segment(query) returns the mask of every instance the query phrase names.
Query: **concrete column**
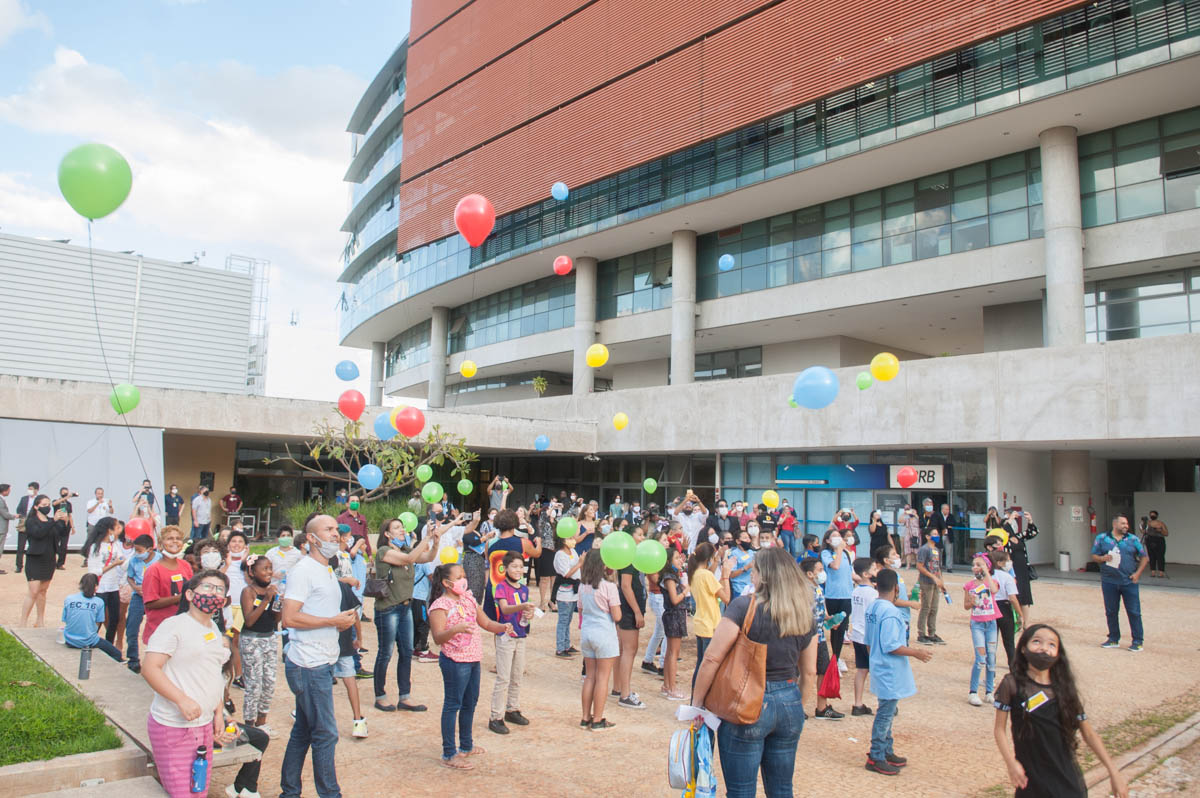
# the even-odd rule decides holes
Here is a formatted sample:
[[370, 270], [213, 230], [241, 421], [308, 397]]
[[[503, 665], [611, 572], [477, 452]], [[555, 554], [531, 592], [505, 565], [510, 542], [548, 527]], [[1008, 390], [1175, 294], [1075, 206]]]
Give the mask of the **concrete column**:
[[385, 342], [372, 342], [372, 356], [370, 369], [369, 402], [371, 406], [381, 406], [383, 402], [383, 389], [385, 362]]
[[[1053, 451], [1051, 457], [1051, 478], [1053, 497], [1052, 507], [1054, 543], [1052, 554], [1057, 569], [1059, 551], [1069, 551], [1072, 569], [1083, 568], [1088, 559], [1092, 543], [1088, 521], [1087, 509], [1090, 492], [1090, 454], [1086, 451]], [[1073, 515], [1073, 507], [1083, 508], [1077, 519]]]
[[432, 408], [441, 408], [445, 406], [446, 367], [449, 312], [448, 307], [432, 307], [429, 367], [428, 394], [427, 405]]
[[599, 262], [593, 257], [579, 257], [574, 260], [575, 282], [574, 315], [574, 338], [572, 372], [572, 394], [577, 396], [591, 394], [594, 389], [594, 370], [586, 364], [586, 351], [596, 340], [597, 271]]
[[1074, 127], [1063, 126], [1046, 130], [1039, 134], [1042, 180], [1044, 224], [1044, 248], [1046, 296], [1046, 345], [1051, 347], [1081, 344], [1085, 342], [1085, 327], [1083, 306], [1083, 245], [1078, 164], [1077, 132]]
[[680, 230], [672, 232], [672, 317], [671, 340], [671, 366], [670, 381], [673, 386], [694, 383], [695, 363], [695, 335], [696, 273], [696, 232], [689, 230]]

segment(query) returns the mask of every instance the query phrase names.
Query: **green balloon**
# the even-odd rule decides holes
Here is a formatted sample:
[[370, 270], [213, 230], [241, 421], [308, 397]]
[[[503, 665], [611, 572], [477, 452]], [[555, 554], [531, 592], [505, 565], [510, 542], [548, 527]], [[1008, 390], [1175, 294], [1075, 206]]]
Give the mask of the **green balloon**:
[[601, 557], [607, 567], [617, 570], [627, 567], [633, 563], [636, 552], [636, 543], [631, 535], [622, 531], [617, 531], [609, 534], [601, 544]]
[[468, 479], [463, 478], [457, 484], [457, 489], [460, 494], [464, 496], [471, 494], [473, 490], [473, 483]]
[[788, 402], [789, 406], [793, 408], [798, 408], [799, 406], [795, 399], [789, 396]]
[[872, 375], [866, 371], [858, 372], [856, 379], [856, 384], [859, 390], [865, 390], [871, 387], [874, 381]]
[[660, 572], [667, 562], [668, 554], [663, 544], [656, 540], [645, 540], [637, 544], [634, 557], [633, 564], [639, 572], [648, 574]]
[[140, 402], [140, 391], [135, 385], [123, 383], [115, 386], [110, 395], [110, 403], [117, 415], [122, 415], [135, 409]]
[[64, 156], [59, 166], [58, 181], [61, 193], [74, 210], [84, 217], [92, 220], [104, 217], [116, 210], [126, 199], [131, 189], [132, 175], [128, 162], [114, 149], [104, 144], [89, 142], [73, 149]]
[[417, 480], [423, 483], [429, 482], [433, 476], [433, 471], [431, 467], [425, 463], [416, 468], [415, 472]]
[[657, 481], [653, 478], [646, 478], [643, 483], [643, 487], [646, 492], [651, 494], [656, 492], [658, 487]]
[[570, 538], [575, 536], [578, 530], [578, 525], [575, 519], [568, 516], [559, 519], [556, 526], [556, 533], [559, 538]]
[[399, 519], [406, 531], [411, 532], [416, 528], [418, 521], [416, 514], [412, 512], [407, 511], [399, 514]]
[[444, 495], [444, 489], [438, 482], [427, 482], [422, 489], [422, 497], [427, 503], [432, 504], [441, 500]]

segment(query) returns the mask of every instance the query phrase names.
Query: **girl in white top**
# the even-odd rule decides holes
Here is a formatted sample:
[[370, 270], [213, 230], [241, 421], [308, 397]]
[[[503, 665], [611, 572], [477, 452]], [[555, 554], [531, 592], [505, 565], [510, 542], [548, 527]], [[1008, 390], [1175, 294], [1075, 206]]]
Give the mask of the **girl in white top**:
[[222, 569], [228, 580], [228, 589], [227, 594], [231, 601], [224, 611], [227, 632], [231, 639], [230, 644], [232, 655], [234, 677], [232, 683], [240, 689], [245, 689], [240, 652], [239, 634], [244, 624], [240, 598], [246, 584], [246, 579], [242, 564], [248, 553], [248, 543], [244, 532], [233, 530], [228, 537], [225, 563]]
[[578, 573], [581, 566], [581, 559], [575, 550], [575, 539], [556, 537], [557, 549], [553, 561], [555, 570], [561, 580], [555, 598], [558, 608], [558, 615], [556, 635], [556, 655], [566, 659], [576, 652], [570, 644], [570, 622], [577, 603]]
[[117, 535], [119, 522], [114, 517], [105, 517], [93, 526], [92, 532], [85, 544], [83, 553], [86, 557], [88, 570], [99, 578], [96, 596], [102, 599], [105, 605], [105, 640], [114, 644], [120, 621], [120, 587], [124, 580], [125, 563], [129, 555], [123, 544], [119, 541]]
[[998, 588], [994, 596], [997, 608], [1002, 615], [997, 621], [998, 635], [1004, 647], [1010, 668], [1014, 654], [1015, 622], [1013, 616], [1014, 609], [1019, 616], [1023, 627], [1027, 625], [1025, 607], [1019, 602], [1019, 589], [1014, 576], [1007, 570], [1012, 567], [1010, 554], [1005, 550], [1001, 548], [988, 552], [994, 564], [993, 578]]

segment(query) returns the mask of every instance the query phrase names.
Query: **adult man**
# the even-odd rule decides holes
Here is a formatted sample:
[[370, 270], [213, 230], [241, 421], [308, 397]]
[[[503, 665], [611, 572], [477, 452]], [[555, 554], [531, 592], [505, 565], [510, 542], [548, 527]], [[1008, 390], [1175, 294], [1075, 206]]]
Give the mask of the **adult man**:
[[347, 509], [336, 518], [338, 524], [344, 524], [350, 527], [351, 532], [356, 540], [362, 540], [366, 542], [366, 557], [372, 556], [372, 549], [368, 538], [369, 532], [367, 521], [360, 511], [361, 504], [359, 495], [351, 494], [348, 498]]
[[1120, 632], [1118, 613], [1120, 603], [1123, 599], [1130, 628], [1132, 641], [1129, 650], [1135, 652], [1143, 651], [1143, 628], [1141, 618], [1139, 580], [1149, 561], [1144, 547], [1137, 537], [1129, 534], [1129, 521], [1124, 515], [1117, 515], [1112, 520], [1112, 532], [1097, 534], [1091, 552], [1091, 560], [1101, 565], [1101, 583], [1108, 629], [1108, 637], [1102, 644], [1103, 648], [1119, 648]]
[[697, 545], [701, 530], [706, 526], [709, 513], [707, 509], [690, 488], [676, 509], [669, 510], [671, 518], [679, 523], [688, 543], [687, 552], [689, 556], [693, 553]]
[[[9, 522], [17, 518], [17, 516], [9, 511], [6, 499], [10, 492], [10, 485], [5, 483], [0, 485], [0, 557], [2, 557], [4, 546], [9, 529]], [[5, 574], [8, 572], [0, 568], [0, 574]]]
[[243, 505], [242, 499], [237, 492], [236, 487], [231, 487], [228, 492], [220, 501], [221, 508], [225, 512], [227, 520], [231, 516], [239, 513]]
[[290, 634], [284, 669], [288, 685], [295, 697], [296, 714], [282, 764], [280, 782], [282, 798], [299, 798], [304, 761], [311, 747], [313, 774], [320, 798], [340, 798], [341, 794], [337, 781], [334, 754], [338, 736], [332, 693], [333, 667], [339, 655], [339, 632], [353, 625], [357, 617], [356, 610], [340, 611], [341, 593], [337, 578], [330, 564], [339, 551], [338, 521], [329, 515], [316, 515], [305, 524], [309, 553], [289, 571], [282, 609], [282, 619]]
[[1151, 577], [1157, 577], [1166, 578], [1165, 569], [1165, 559], [1166, 541], [1169, 531], [1166, 524], [1159, 519], [1159, 514], [1155, 509], [1149, 512], [1149, 518], [1144, 537], [1144, 542], [1150, 561]]
[[157, 501], [152, 489], [152, 482], [148, 479], [144, 479], [141, 488], [134, 494], [132, 501], [135, 508], [141, 499], [145, 498], [150, 507], [154, 508]]
[[192, 500], [192, 525], [191, 536], [193, 540], [209, 536], [211, 521], [211, 499], [209, 489], [206, 485], [200, 485], [197, 494]]
[[27, 487], [27, 495], [23, 496], [18, 503], [16, 511], [17, 519], [18, 542], [16, 556], [16, 573], [21, 573], [23, 569], [26, 543], [25, 523], [29, 513], [33, 507], [33, 501], [37, 496], [40, 486], [38, 482], [30, 482]]
[[489, 509], [500, 510], [503, 506], [503, 500], [506, 494], [511, 491], [511, 486], [501, 474], [497, 474], [488, 485], [489, 505]]
[[104, 489], [98, 486], [95, 490], [93, 499], [88, 501], [86, 506], [87, 516], [87, 530], [89, 537], [95, 525], [101, 520], [106, 517], [116, 517], [114, 509], [111, 500], [105, 498]]
[[62, 486], [59, 498], [53, 501], [52, 504], [56, 512], [61, 511], [66, 514], [65, 526], [58, 534], [57, 545], [57, 570], [64, 570], [69, 540], [75, 531], [73, 513], [73, 507], [69, 499], [79, 495]]
[[728, 505], [724, 499], [718, 499], [716, 503], [716, 513], [707, 515], [706, 524], [706, 540], [714, 534], [719, 541], [727, 533], [736, 533], [739, 529], [737, 521], [729, 516]]
[[165, 518], [165, 525], [178, 525], [180, 520], [181, 510], [185, 500], [180, 496], [177, 485], [171, 484], [168, 495], [164, 498]]

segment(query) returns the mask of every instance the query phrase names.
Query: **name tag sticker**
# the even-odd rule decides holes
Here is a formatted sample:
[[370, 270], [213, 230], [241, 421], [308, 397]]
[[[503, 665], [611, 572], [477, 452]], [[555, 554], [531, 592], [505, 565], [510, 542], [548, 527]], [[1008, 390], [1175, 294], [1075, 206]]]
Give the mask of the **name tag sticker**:
[[206, 642], [210, 642], [216, 639], [217, 637], [216, 633], [212, 632], [205, 633], [204, 639]]
[[253, 606], [257, 607], [261, 605], [262, 601], [262, 599], [260, 598], [256, 598], [253, 603]]
[[1031, 712], [1038, 708], [1049, 700], [1043, 691], [1041, 691], [1027, 699], [1025, 705], [1026, 712]]
[[180, 582], [184, 581], [182, 573], [176, 573], [171, 576], [171, 582]]

